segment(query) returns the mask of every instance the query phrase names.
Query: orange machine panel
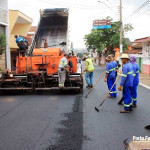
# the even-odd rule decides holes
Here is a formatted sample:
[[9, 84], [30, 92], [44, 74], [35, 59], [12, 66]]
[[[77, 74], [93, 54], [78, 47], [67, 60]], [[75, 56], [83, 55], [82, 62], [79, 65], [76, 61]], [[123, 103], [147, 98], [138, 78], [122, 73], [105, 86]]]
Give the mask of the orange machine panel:
[[33, 55], [48, 55], [57, 56], [61, 55], [61, 52], [60, 48], [38, 48], [33, 50]]
[[[26, 73], [32, 71], [46, 70], [48, 75], [53, 75], [51, 74], [57, 73], [60, 60], [63, 56], [64, 55], [58, 56], [47, 56], [41, 55], [43, 56], [31, 56], [25, 57], [19, 56], [17, 59], [17, 66], [16, 64], [17, 69], [17, 73], [19, 74]], [[76, 73], [77, 69], [77, 60], [75, 56], [72, 56], [68, 59], [72, 59], [71, 60], [73, 64], [73, 67], [72, 72], [75, 73]]]

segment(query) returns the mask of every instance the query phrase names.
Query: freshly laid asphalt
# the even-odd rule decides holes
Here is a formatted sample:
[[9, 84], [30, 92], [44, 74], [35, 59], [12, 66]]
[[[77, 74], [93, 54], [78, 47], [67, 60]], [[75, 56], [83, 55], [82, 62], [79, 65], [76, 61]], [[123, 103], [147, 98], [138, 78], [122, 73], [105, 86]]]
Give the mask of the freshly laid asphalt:
[[[41, 93], [31, 94], [25, 93], [0, 95], [0, 150], [89, 150], [93, 149], [98, 150], [124, 150], [123, 141], [126, 139], [131, 140], [135, 136], [150, 136], [150, 131], [143, 128], [145, 125], [150, 124], [150, 100], [149, 95], [150, 91], [140, 86], [138, 89], [138, 107], [134, 109], [134, 111], [128, 114], [120, 114], [119, 111], [124, 107], [117, 104], [121, 97], [121, 92], [118, 92], [118, 97], [113, 99], [107, 99], [104, 103], [99, 112], [95, 111], [94, 107], [98, 105], [106, 95], [108, 91], [106, 84], [103, 79], [102, 79], [96, 87], [86, 99], [85, 94], [89, 91], [85, 87], [83, 95], [72, 92], [73, 93]], [[95, 67], [94, 78], [95, 82], [105, 69], [101, 67]], [[118, 81], [117, 86], [120, 85]]]

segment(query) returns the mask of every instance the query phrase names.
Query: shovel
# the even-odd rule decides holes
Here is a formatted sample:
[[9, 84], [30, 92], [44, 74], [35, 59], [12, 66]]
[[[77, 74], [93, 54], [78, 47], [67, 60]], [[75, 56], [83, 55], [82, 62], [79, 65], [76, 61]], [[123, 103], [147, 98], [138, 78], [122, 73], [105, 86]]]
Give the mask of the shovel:
[[107, 94], [103, 100], [99, 105], [97, 108], [95, 105], [95, 109], [98, 113], [101, 106], [102, 106], [104, 102], [108, 97], [111, 91], [119, 79], [120, 77], [119, 75], [118, 77], [112, 86], [110, 90]]
[[96, 86], [105, 73], [105, 70], [98, 79], [94, 85], [86, 95], [85, 98], [89, 97], [88, 96]]

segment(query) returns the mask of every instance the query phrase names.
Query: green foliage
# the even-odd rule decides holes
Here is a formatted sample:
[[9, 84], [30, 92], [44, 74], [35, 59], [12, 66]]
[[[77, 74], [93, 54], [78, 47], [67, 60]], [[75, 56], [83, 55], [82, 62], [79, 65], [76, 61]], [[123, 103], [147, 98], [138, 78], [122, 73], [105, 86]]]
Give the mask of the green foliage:
[[0, 34], [0, 55], [2, 55], [6, 50], [6, 36], [4, 34]]
[[132, 31], [134, 28], [133, 29], [132, 24], [128, 23], [130, 24], [125, 24], [124, 27], [124, 32]]
[[[87, 47], [88, 50], [93, 49], [95, 51], [96, 48], [98, 50], [96, 51], [100, 54], [106, 47], [107, 49], [107, 53], [113, 53], [113, 49], [115, 48], [119, 48], [120, 38], [120, 23], [119, 21], [115, 22], [112, 22], [113, 21], [112, 18], [109, 17], [105, 18], [111, 20], [111, 28], [110, 29], [94, 30], [92, 29], [90, 34], [86, 35], [85, 34], [86, 43], [85, 43]], [[125, 33], [132, 30], [133, 28], [131, 24], [126, 24], [125, 26], [124, 24], [123, 35], [123, 50], [125, 50], [127, 49], [127, 45], [124, 35]]]

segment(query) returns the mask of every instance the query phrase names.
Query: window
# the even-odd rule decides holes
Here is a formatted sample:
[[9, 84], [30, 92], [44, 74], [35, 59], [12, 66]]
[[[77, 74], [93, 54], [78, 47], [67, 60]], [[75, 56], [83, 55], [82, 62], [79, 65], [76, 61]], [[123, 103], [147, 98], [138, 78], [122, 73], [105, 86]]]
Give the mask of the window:
[[1, 26], [0, 24], [0, 34], [5, 34], [5, 26]]

